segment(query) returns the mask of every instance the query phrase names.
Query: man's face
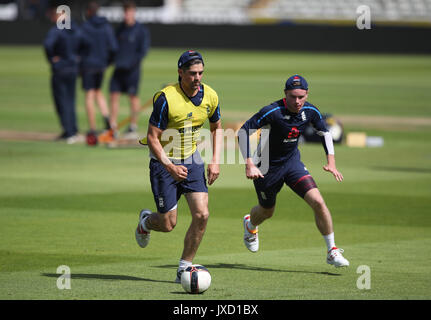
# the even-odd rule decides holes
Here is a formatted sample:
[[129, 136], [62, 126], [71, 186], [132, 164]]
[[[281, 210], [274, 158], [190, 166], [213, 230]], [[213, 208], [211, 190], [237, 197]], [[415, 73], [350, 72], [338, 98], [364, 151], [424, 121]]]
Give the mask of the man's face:
[[182, 86], [191, 90], [197, 90], [201, 84], [202, 76], [203, 78], [204, 67], [202, 63], [198, 63], [198, 64], [191, 65], [189, 69], [186, 70], [178, 69], [179, 76], [181, 77], [181, 84]]
[[290, 112], [294, 113], [298, 113], [301, 109], [306, 101], [308, 96], [308, 91], [303, 89], [294, 89], [292, 90], [285, 90], [287, 108]]
[[136, 10], [135, 8], [127, 8], [124, 12], [124, 20], [127, 25], [133, 25], [135, 24], [135, 20]]

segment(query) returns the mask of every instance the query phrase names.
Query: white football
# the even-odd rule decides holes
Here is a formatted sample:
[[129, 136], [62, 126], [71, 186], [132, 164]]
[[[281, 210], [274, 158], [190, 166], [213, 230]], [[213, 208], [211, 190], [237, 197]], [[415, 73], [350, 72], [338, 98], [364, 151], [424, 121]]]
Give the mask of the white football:
[[194, 264], [186, 268], [182, 274], [181, 278], [181, 282], [182, 286], [186, 292], [193, 294], [203, 293], [210, 287], [211, 283], [211, 276], [208, 270], [202, 265]]

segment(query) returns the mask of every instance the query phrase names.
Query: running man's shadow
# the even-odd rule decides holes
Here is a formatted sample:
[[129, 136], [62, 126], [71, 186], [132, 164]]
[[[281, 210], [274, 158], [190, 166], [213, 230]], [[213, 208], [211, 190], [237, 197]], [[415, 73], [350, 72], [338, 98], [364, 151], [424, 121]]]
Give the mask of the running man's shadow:
[[[141, 278], [132, 276], [119, 275], [101, 274], [81, 274], [71, 273], [71, 279], [90, 279], [105, 280], [116, 281], [120, 280], [133, 281], [145, 281], [152, 282], [169, 283], [173, 283], [173, 281], [161, 280], [157, 280], [145, 278]], [[51, 273], [43, 273], [40, 275], [47, 277], [57, 278], [61, 276], [61, 274]]]
[[[251, 266], [243, 264], [235, 264], [221, 263], [216, 264], [208, 264], [204, 265], [209, 269], [215, 268], [226, 269], [236, 269], [254, 271], [277, 272], [295, 273], [318, 274], [332, 276], [341, 276], [341, 274], [328, 272], [320, 272], [300, 270], [288, 270], [276, 269], [260, 267]], [[160, 266], [153, 266], [160, 268], [177, 268], [179, 265], [162, 265]]]

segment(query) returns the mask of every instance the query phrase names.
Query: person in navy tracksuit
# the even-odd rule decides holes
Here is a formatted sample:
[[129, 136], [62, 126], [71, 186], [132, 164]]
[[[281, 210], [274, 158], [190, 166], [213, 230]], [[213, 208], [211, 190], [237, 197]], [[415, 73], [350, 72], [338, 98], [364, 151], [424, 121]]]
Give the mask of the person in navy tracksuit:
[[94, 0], [87, 4], [86, 15], [87, 19], [83, 24], [81, 28], [84, 37], [86, 37], [90, 45], [81, 52], [82, 59], [81, 64], [82, 87], [85, 91], [85, 102], [89, 125], [89, 134], [95, 134], [96, 128], [96, 121], [94, 107], [94, 101], [96, 100], [105, 122], [105, 129], [109, 129], [109, 110], [101, 88], [104, 72], [113, 56], [118, 49], [118, 45], [112, 28], [106, 18], [97, 16], [99, 5]]
[[[78, 53], [85, 44], [85, 41], [78, 26], [72, 22], [70, 29], [60, 29], [54, 25], [49, 31], [43, 43], [45, 51], [48, 61], [51, 65], [52, 74], [51, 81], [51, 87], [57, 113], [63, 130], [58, 139], [64, 139], [70, 144], [77, 142], [79, 139], [77, 122], [75, 110], [76, 81], [78, 73], [78, 64], [79, 60]], [[50, 9], [50, 19], [55, 23], [59, 19], [60, 15], [56, 13], [56, 8]]]
[[119, 27], [116, 33], [119, 46], [118, 52], [115, 57], [115, 69], [110, 84], [110, 96], [111, 108], [110, 121], [112, 129], [116, 132], [120, 94], [124, 93], [129, 95], [131, 107], [131, 119], [128, 131], [130, 137], [137, 138], [136, 134], [138, 114], [140, 107], [140, 100], [138, 94], [141, 69], [141, 62], [148, 52], [150, 45], [150, 34], [148, 29], [143, 25], [137, 22], [135, 18], [136, 12], [136, 7], [133, 1], [128, 1], [123, 5], [124, 13], [124, 21]]
[[[250, 251], [255, 252], [259, 250], [258, 226], [274, 214], [277, 196], [284, 184], [288, 186], [310, 206], [314, 212], [316, 224], [327, 245], [327, 263], [339, 267], [347, 267], [350, 262], [342, 256], [343, 250], [335, 247], [333, 224], [331, 214], [313, 178], [301, 160], [298, 145], [299, 138], [310, 122], [321, 138], [323, 147], [327, 158], [327, 164], [322, 168], [326, 171], [331, 173], [337, 181], [343, 181], [343, 175], [336, 169], [335, 156], [332, 137], [318, 108], [307, 101], [308, 95], [308, 83], [301, 75], [292, 75], [285, 83], [284, 97], [264, 107], [243, 124], [238, 134], [241, 152], [246, 162], [246, 177], [253, 180], [258, 202], [243, 219], [244, 233], [244, 244]], [[261, 128], [260, 142], [255, 156], [251, 156], [249, 135]]]

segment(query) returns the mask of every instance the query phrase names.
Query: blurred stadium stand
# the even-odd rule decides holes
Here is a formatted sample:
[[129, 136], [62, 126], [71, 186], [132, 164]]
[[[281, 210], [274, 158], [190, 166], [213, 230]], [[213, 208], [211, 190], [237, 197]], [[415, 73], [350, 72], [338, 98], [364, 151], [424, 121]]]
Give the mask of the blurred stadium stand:
[[265, 1], [264, 5], [251, 11], [250, 14], [255, 20], [263, 20], [267, 19], [271, 21], [300, 20], [321, 21], [325, 20], [330, 21], [355, 21], [358, 15], [356, 11], [359, 6], [364, 5], [369, 6], [373, 22], [392, 22], [399, 24], [410, 22], [420, 22], [431, 23], [431, 0], [271, 0]]
[[[136, 0], [138, 21], [148, 24], [151, 32], [153, 46], [166, 47], [200, 47], [326, 51], [425, 53], [431, 53], [431, 42], [425, 40], [431, 38], [431, 0]], [[87, 1], [79, 0], [20, 0], [10, 1], [0, 0], [0, 44], [40, 44], [49, 27], [45, 12], [50, 5], [70, 5], [73, 19], [79, 22], [83, 20], [83, 12]], [[111, 23], [116, 24], [122, 21], [122, 9], [120, 0], [99, 0], [101, 7], [99, 14], [108, 18]], [[362, 4], [370, 7], [372, 30], [359, 30], [356, 26], [356, 21], [360, 14], [356, 11]], [[295, 34], [295, 42], [282, 40]], [[194, 37], [184, 37], [184, 34], [194, 34]]]

